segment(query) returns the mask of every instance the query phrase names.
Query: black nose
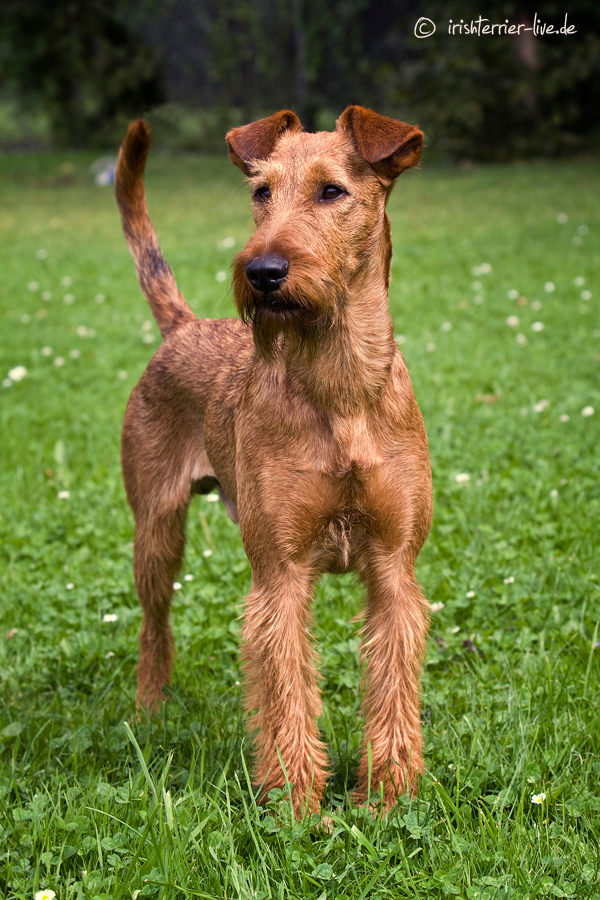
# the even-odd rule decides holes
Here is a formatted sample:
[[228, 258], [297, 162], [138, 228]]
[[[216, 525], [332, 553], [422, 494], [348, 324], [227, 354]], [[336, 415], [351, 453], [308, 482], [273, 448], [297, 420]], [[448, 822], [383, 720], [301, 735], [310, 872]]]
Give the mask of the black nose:
[[255, 289], [267, 294], [278, 289], [287, 277], [289, 270], [289, 261], [281, 257], [274, 255], [265, 255], [265, 256], [254, 258], [246, 265], [246, 275], [250, 283]]

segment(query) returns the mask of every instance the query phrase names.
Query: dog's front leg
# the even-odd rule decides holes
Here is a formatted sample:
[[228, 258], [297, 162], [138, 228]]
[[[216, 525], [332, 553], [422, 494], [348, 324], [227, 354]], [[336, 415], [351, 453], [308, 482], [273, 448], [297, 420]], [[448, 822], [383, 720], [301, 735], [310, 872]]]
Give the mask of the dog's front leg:
[[245, 602], [243, 634], [243, 654], [247, 679], [246, 702], [249, 710], [256, 710], [251, 723], [257, 731], [255, 742], [256, 754], [255, 782], [264, 798], [273, 787], [285, 788], [286, 780], [293, 785], [292, 798], [296, 814], [318, 810], [327, 777], [325, 749], [319, 738], [316, 719], [320, 712], [320, 702], [313, 650], [307, 631], [308, 605], [312, 596], [313, 580], [309, 571], [296, 564], [284, 564], [270, 574], [253, 572], [253, 587]]
[[423, 766], [419, 697], [421, 665], [424, 653], [428, 619], [426, 604], [415, 578], [413, 564], [407, 562], [404, 551], [393, 552], [374, 549], [361, 573], [367, 588], [367, 609], [363, 650], [367, 658], [365, 699], [365, 735], [363, 753], [360, 765], [357, 799], [364, 803], [368, 794], [370, 769], [372, 791], [377, 792], [383, 783], [383, 803], [386, 810], [394, 806], [399, 795], [406, 790], [413, 791]]

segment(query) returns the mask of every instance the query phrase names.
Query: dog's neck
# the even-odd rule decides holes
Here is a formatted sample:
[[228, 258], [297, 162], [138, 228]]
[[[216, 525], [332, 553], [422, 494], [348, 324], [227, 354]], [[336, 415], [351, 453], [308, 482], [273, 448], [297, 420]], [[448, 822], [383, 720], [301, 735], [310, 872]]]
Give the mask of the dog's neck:
[[276, 359], [271, 363], [287, 381], [288, 385], [312, 404], [326, 412], [345, 416], [357, 414], [376, 405], [391, 376], [392, 361], [397, 350], [393, 337], [393, 328], [388, 306], [388, 296], [384, 279], [373, 279], [372, 271], [356, 279], [330, 324], [324, 327], [317, 340], [305, 348], [288, 352], [284, 342]]

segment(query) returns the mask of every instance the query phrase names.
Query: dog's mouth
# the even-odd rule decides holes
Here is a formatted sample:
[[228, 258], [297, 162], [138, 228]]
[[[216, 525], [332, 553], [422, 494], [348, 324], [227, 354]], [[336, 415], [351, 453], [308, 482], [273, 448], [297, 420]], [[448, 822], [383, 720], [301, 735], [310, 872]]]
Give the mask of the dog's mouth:
[[306, 310], [302, 306], [281, 291], [274, 291], [257, 297], [255, 301], [257, 309], [260, 309], [261, 313], [288, 314], [300, 313]]

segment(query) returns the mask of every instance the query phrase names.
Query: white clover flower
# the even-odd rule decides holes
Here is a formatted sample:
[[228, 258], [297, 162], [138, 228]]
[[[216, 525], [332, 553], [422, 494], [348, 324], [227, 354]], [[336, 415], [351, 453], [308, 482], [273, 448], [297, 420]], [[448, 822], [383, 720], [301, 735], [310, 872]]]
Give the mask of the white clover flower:
[[592, 295], [591, 291], [587, 290], [585, 290], [581, 292], [580, 296], [582, 300], [587, 301], [591, 299]]
[[483, 302], [483, 297], [479, 294], [478, 294], [473, 297], [473, 304], [477, 305], [481, 305]]
[[588, 417], [593, 416], [595, 412], [594, 407], [590, 406], [585, 406], [581, 411], [581, 415], [584, 417]]
[[507, 292], [507, 296], [509, 299], [516, 300], [520, 297], [520, 293], [517, 289], [511, 289]]
[[119, 379], [122, 380], [126, 380], [128, 376], [128, 374], [126, 370], [119, 370], [117, 374]]
[[38, 260], [44, 260], [47, 258], [48, 254], [46, 250], [42, 248], [41, 248], [36, 251], [35, 256]]
[[428, 342], [426, 345], [426, 351], [429, 352], [434, 352], [436, 348], [436, 344], [432, 342]]
[[460, 626], [456, 626], [452, 628], [451, 631], [453, 634], [457, 634], [460, 630]]
[[10, 378], [4, 378], [2, 382], [2, 386], [6, 388], [11, 387], [13, 383]]
[[521, 333], [517, 334], [515, 339], [517, 344], [520, 346], [523, 346], [527, 344], [527, 340], [525, 336]]
[[182, 589], [182, 584], [179, 582], [174, 582], [173, 585], [173, 589], [174, 591], [178, 591]]
[[58, 499], [69, 499], [70, 497], [70, 492], [67, 490], [61, 490], [63, 491], [59, 491], [57, 495]]
[[568, 221], [568, 214], [564, 212], [559, 212], [556, 217], [556, 221], [560, 224], [566, 224]]
[[464, 484], [470, 482], [470, 474], [466, 473], [459, 473], [455, 475], [455, 482], [459, 484]]
[[142, 339], [145, 344], [149, 344], [154, 342], [155, 338], [153, 334], [149, 333], [143, 335]]
[[559, 418], [560, 422], [562, 422], [564, 423], [569, 421], [570, 420], [570, 416], [567, 414], [562, 414]]
[[503, 583], [506, 584], [513, 584], [515, 580], [513, 576], [508, 576], [503, 579]]
[[67, 287], [71, 286], [72, 282], [72, 278], [70, 276], [66, 275], [61, 278], [61, 285], [65, 287]]
[[41, 355], [47, 357], [51, 355], [53, 351], [51, 347], [50, 346], [46, 346], [41, 349]]
[[52, 292], [48, 290], [46, 290], [42, 292], [41, 297], [42, 300], [47, 302], [51, 300], [52, 298]]
[[406, 336], [401, 334], [394, 335], [395, 339], [395, 340], [398, 345], [402, 345], [406, 343]]
[[94, 299], [96, 303], [100, 304], [104, 303], [106, 298], [104, 293], [99, 293], [95, 295]]
[[55, 892], [50, 889], [44, 889], [46, 890], [41, 890], [35, 893], [34, 900], [53, 900], [56, 896]]
[[558, 498], [559, 494], [558, 490], [557, 489], [553, 489], [549, 492], [549, 496], [554, 500]]
[[447, 321], [443, 323], [442, 322], [441, 329], [442, 331], [447, 332], [451, 331], [453, 326], [451, 322]]
[[20, 322], [24, 324], [29, 324], [31, 321], [31, 317], [29, 314], [25, 313], [20, 318]]
[[476, 596], [476, 592], [474, 590], [470, 590], [465, 593], [466, 598], [471, 599], [475, 597]]
[[189, 582], [193, 580], [193, 575], [191, 574], [186, 574], [184, 577], [184, 581]]
[[543, 399], [534, 404], [533, 409], [537, 413], [544, 411], [548, 407], [549, 403], [548, 399]]
[[142, 324], [141, 327], [141, 331], [144, 333], [152, 332], [153, 324], [152, 320], [145, 320]]
[[438, 612], [442, 610], [444, 608], [445, 604], [441, 601], [437, 601], [435, 602], [430, 604], [430, 610], [433, 612]]
[[214, 503], [214, 502], [218, 502], [220, 496], [216, 493], [211, 493], [206, 495], [205, 499], [209, 502]]
[[235, 238], [231, 236], [228, 236], [220, 241], [218, 245], [219, 249], [231, 249], [235, 244]]
[[555, 283], [551, 281], [547, 281], [544, 285], [544, 290], [548, 293], [552, 293], [555, 291], [556, 287]]
[[579, 235], [574, 235], [571, 240], [573, 245], [576, 246], [580, 246], [583, 242], [583, 238]]
[[63, 366], [65, 362], [64, 358], [60, 357], [56, 357], [53, 362], [54, 366], [58, 367], [59, 368]]
[[505, 323], [507, 325], [510, 327], [516, 327], [519, 325], [520, 321], [519, 317], [515, 315], [511, 315], [506, 318]]
[[531, 330], [535, 332], [540, 332], [545, 329], [544, 328], [544, 323], [540, 321], [535, 321], [537, 322], [533, 322], [531, 326]]
[[543, 803], [546, 799], [546, 793], [542, 792], [538, 794], [533, 794], [531, 797], [531, 803], [539, 805]]
[[74, 348], [69, 351], [69, 356], [74, 359], [79, 359], [81, 354], [80, 353], [79, 349], [75, 348]]
[[8, 378], [13, 382], [18, 382], [24, 379], [28, 375], [28, 371], [26, 367], [22, 365], [19, 365], [8, 371]]
[[67, 583], [65, 587], [66, 587], [67, 590], [73, 590], [74, 588], [74, 583]]
[[477, 280], [472, 283], [472, 289], [476, 292], [482, 290], [483, 286], [482, 282], [481, 282]]
[[34, 280], [31, 280], [27, 285], [28, 290], [32, 292], [34, 292], [38, 291], [40, 286], [38, 282]]
[[534, 311], [539, 311], [542, 307], [542, 303], [538, 300], [534, 300], [531, 305], [531, 309]]
[[585, 224], [581, 224], [577, 229], [578, 234], [582, 236], [586, 236], [589, 232], [589, 227]]
[[210, 549], [205, 549], [203, 552], [203, 556], [207, 558], [211, 557], [213, 555], [213, 551]]
[[577, 276], [574, 280], [574, 284], [579, 287], [582, 287], [585, 283], [586, 279], [582, 276]]
[[225, 282], [227, 277], [227, 275], [226, 271], [222, 270], [221, 270], [216, 273], [215, 278], [216, 282]]
[[114, 613], [107, 613], [103, 615], [102, 622], [105, 623], [113, 623], [117, 621], [118, 619], [118, 614]]
[[70, 305], [75, 301], [75, 297], [76, 296], [71, 293], [69, 293], [64, 295], [63, 300], [65, 304]]

